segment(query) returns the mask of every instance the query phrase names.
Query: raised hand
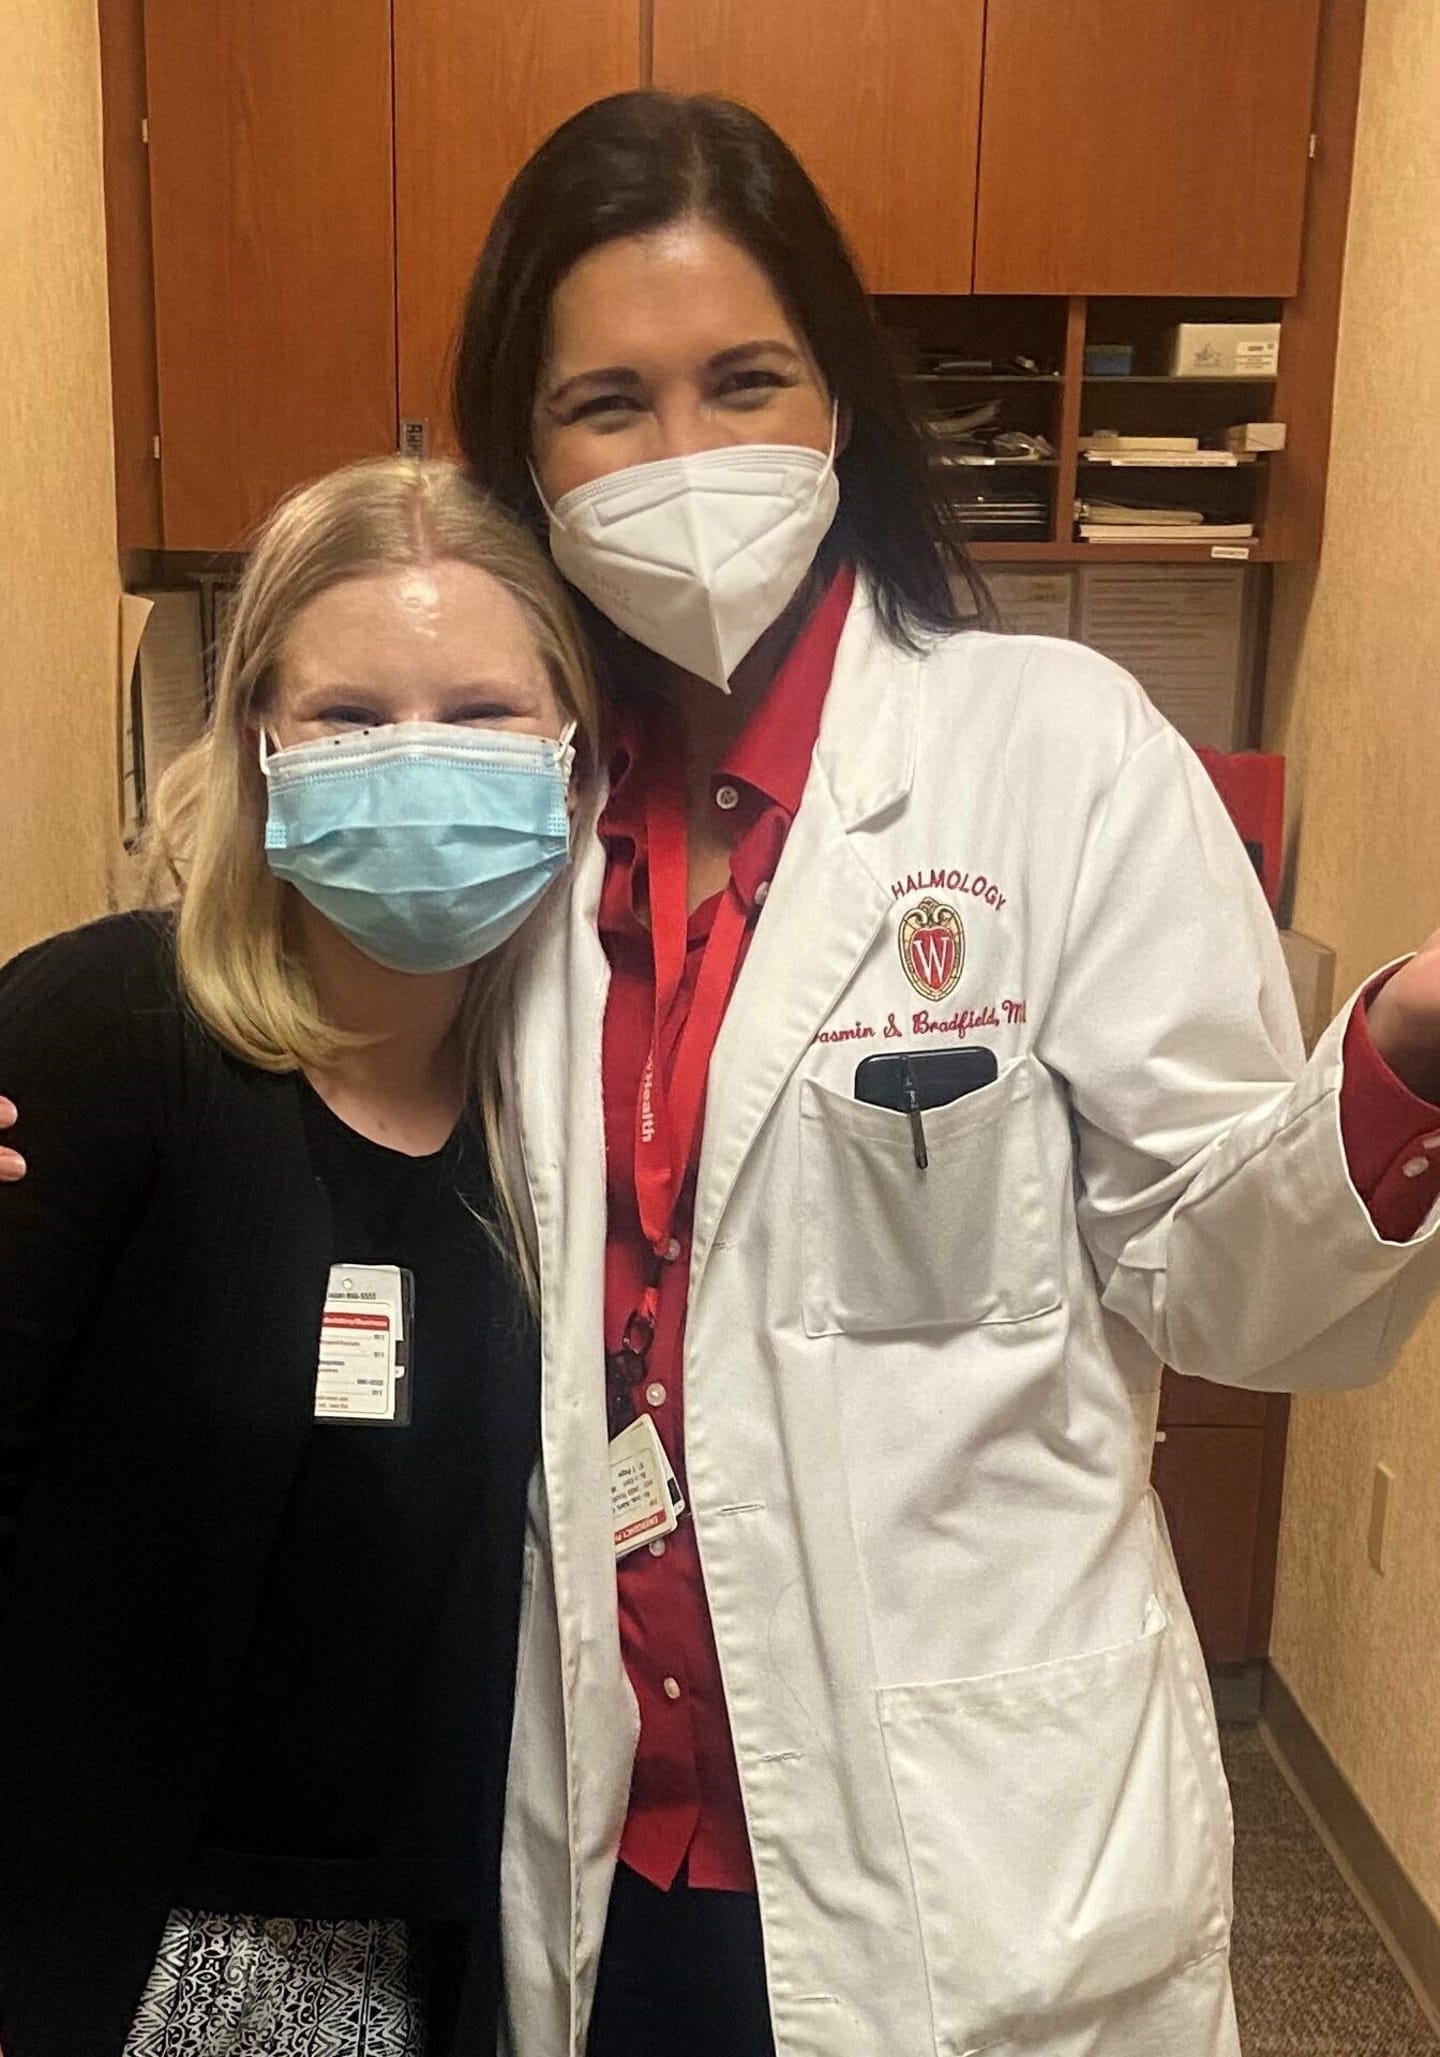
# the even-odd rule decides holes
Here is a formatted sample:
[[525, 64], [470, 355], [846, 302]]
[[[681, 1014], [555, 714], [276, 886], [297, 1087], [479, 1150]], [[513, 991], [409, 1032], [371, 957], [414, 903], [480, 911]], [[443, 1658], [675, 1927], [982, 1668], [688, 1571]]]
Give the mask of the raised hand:
[[1371, 1001], [1368, 1012], [1369, 1029], [1377, 1049], [1403, 1083], [1418, 1096], [1433, 1103], [1440, 1102], [1440, 929], [1433, 933], [1410, 961], [1393, 974]]

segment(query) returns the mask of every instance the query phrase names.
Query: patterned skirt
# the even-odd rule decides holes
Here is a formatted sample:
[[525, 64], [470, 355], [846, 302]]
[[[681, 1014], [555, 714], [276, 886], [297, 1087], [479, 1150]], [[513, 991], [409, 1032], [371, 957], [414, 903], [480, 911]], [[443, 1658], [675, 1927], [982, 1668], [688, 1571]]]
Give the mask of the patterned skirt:
[[425, 2034], [423, 2001], [405, 1922], [265, 1919], [177, 1910], [172, 1914], [125, 2047], [124, 2057], [423, 2057]]

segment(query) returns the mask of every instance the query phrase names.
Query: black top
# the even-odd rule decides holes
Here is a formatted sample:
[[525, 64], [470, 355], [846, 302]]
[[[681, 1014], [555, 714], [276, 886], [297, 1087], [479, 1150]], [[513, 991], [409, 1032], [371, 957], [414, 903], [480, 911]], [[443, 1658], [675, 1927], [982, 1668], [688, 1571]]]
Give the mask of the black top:
[[[498, 1985], [498, 1846], [517, 1634], [525, 1491], [537, 1441], [537, 1352], [508, 1273], [480, 1219], [493, 1212], [482, 1146], [468, 1123], [435, 1156], [407, 1160], [348, 1131], [301, 1082], [240, 1065], [199, 1028], [177, 997], [169, 926], [134, 915], [96, 924], [33, 950], [0, 972], [0, 1078], [22, 1109], [17, 1136], [31, 1175], [0, 1194], [0, 1673], [11, 1684], [0, 1698], [0, 2039], [7, 2057], [109, 2057], [120, 2050], [168, 1908], [175, 1903], [258, 1913], [465, 1919], [468, 1953], [463, 2038], [493, 2049]], [[313, 1419], [320, 1308], [332, 1261], [397, 1263], [415, 1273], [411, 1424], [391, 1428]]]
[[[475, 1317], [475, 1275], [493, 1267], [483, 1221], [492, 1204], [482, 1140], [468, 1121], [437, 1154], [410, 1158], [355, 1133], [304, 1087], [301, 1107], [311, 1162], [332, 1203], [334, 1264], [395, 1265], [412, 1272], [415, 1298], [409, 1362], [411, 1420], [403, 1428], [332, 1420], [315, 1423], [275, 1549], [199, 1852], [179, 1890], [182, 1903], [217, 1910], [298, 1915], [470, 1917], [481, 1910], [487, 1859], [472, 1810], [458, 1804], [464, 1767], [425, 1752], [415, 1714], [417, 1692], [453, 1689], [461, 1676], [480, 1700], [495, 1646], [514, 1631], [498, 1621], [483, 1559], [494, 1546], [497, 1506], [509, 1486], [511, 1557], [519, 1540], [514, 1518], [535, 1445], [534, 1382], [484, 1358]], [[504, 1748], [504, 1734], [477, 1739], [490, 1759]], [[469, 1618], [455, 1621], [459, 1591]]]

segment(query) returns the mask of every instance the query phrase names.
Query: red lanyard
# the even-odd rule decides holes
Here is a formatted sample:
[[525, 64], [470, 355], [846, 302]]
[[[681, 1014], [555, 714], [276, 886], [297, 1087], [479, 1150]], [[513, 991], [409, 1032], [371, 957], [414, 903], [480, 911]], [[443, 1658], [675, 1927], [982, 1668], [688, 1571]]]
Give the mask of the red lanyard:
[[[652, 1036], [637, 1101], [633, 1170], [641, 1228], [656, 1261], [655, 1278], [671, 1251], [676, 1217], [702, 1119], [710, 1060], [746, 938], [747, 912], [733, 888], [721, 893], [687, 1015], [674, 1047], [668, 1085], [661, 1054], [662, 1034], [680, 995], [686, 969], [689, 920], [688, 840], [683, 771], [675, 752], [653, 765], [646, 795], [646, 833], [655, 994]], [[627, 1326], [625, 1345], [642, 1360], [652, 1335], [659, 1288], [651, 1282]]]

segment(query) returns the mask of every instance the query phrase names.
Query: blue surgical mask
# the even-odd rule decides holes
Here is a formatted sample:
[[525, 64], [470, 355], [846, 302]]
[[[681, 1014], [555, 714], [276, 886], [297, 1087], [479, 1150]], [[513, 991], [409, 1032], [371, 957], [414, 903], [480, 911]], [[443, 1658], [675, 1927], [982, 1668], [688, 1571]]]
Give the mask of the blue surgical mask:
[[267, 863], [367, 955], [387, 967], [421, 974], [452, 970], [490, 954], [513, 934], [569, 859], [568, 787], [573, 760], [573, 723], [558, 742], [526, 734], [406, 721], [273, 751], [261, 736], [260, 755], [269, 790], [265, 845]]

